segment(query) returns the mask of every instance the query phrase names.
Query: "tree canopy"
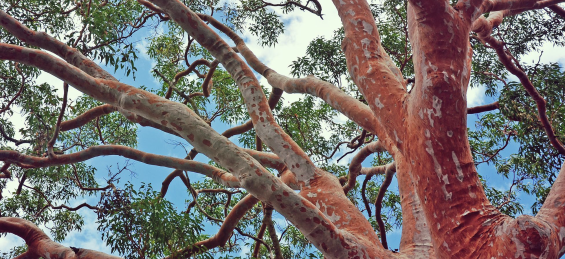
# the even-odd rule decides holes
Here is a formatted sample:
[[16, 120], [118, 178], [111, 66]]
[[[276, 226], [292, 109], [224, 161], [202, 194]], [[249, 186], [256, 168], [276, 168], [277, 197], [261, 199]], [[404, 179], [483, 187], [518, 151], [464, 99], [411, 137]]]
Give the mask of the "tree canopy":
[[[64, 253], [86, 257], [113, 257], [84, 248], [58, 246], [72, 231], [79, 231], [87, 224], [81, 211], [93, 211], [103, 240], [114, 255], [129, 258], [231, 258], [237, 256], [264, 258], [400, 258], [487, 258], [511, 255], [556, 258], [565, 254], [565, 174], [560, 174], [565, 153], [565, 78], [563, 63], [542, 62], [544, 46], [565, 46], [565, 12], [556, 0], [421, 1], [411, 0], [296, 1], [104, 0], [7, 0], [0, 2], [0, 222], [0, 233], [16, 234], [27, 244], [0, 251], [2, 258], [21, 256], [61, 258]], [[288, 22], [284, 17], [298, 11], [328, 21], [325, 10], [336, 9], [343, 25], [330, 37], [316, 37], [289, 67], [290, 75], [281, 74], [263, 63], [247, 44], [276, 48]], [[139, 138], [140, 126], [165, 132], [174, 139], [168, 156], [139, 150], [140, 141], [164, 141]], [[468, 108], [467, 92], [478, 87], [493, 103]], [[125, 161], [106, 171], [90, 161], [103, 156], [120, 156]], [[168, 176], [134, 169], [129, 161], [169, 168]], [[399, 248], [388, 247], [387, 232], [403, 229]], [[130, 174], [150, 175], [162, 185], [134, 182]], [[64, 81], [60, 86], [37, 81], [46, 72]], [[173, 182], [182, 182], [184, 198], [168, 191]], [[81, 96], [70, 98], [69, 87], [81, 91]], [[143, 54], [136, 45], [142, 40], [148, 43]], [[151, 74], [137, 68], [150, 62]], [[491, 179], [503, 179], [508, 189]], [[253, 35], [253, 44], [241, 35]], [[527, 206], [523, 199], [534, 199]]]

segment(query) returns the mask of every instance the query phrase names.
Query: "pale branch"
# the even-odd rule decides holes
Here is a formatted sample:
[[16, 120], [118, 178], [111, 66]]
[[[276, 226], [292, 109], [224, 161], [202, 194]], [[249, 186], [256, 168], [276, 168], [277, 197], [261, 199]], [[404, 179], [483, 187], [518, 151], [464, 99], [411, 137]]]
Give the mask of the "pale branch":
[[131, 159], [148, 164], [195, 172], [202, 174], [211, 178], [218, 183], [225, 186], [235, 188], [240, 187], [239, 181], [231, 174], [215, 167], [199, 162], [183, 159], [152, 154], [140, 151], [129, 147], [116, 145], [106, 145], [90, 147], [84, 150], [69, 154], [58, 155], [52, 158], [48, 157], [36, 157], [22, 154], [16, 151], [6, 150], [0, 150], [0, 161], [3, 161], [16, 164], [24, 168], [40, 168], [80, 162], [99, 156], [116, 155]]
[[377, 152], [384, 152], [385, 150], [382, 142], [379, 139], [378, 141], [370, 143], [364, 147], [355, 155], [350, 163], [349, 170], [348, 179], [347, 183], [343, 188], [344, 193], [346, 194], [355, 187], [356, 179], [360, 172], [362, 168], [361, 163], [370, 155]]
[[62, 58], [66, 61], [92, 76], [98, 78], [102, 78], [117, 81], [114, 77], [104, 70], [94, 62], [90, 60], [77, 50], [68, 46], [64, 43], [58, 40], [44, 32], [38, 32], [31, 30], [0, 9], [0, 25], [10, 33], [25, 43], [47, 50]]
[[[173, 254], [182, 256], [187, 258], [194, 254], [198, 253], [203, 251], [203, 247], [207, 250], [220, 246], [224, 246], [231, 236], [231, 235], [239, 222], [243, 217], [259, 200], [251, 195], [247, 195], [234, 206], [222, 224], [219, 231], [212, 237], [208, 239], [198, 242], [183, 249]], [[167, 258], [174, 258], [172, 257], [164, 257]]]
[[499, 103], [498, 101], [495, 102], [490, 104], [472, 107], [468, 108], [467, 110], [467, 114], [475, 114], [490, 111], [496, 110], [500, 108]]
[[209, 15], [199, 14], [199, 17], [221, 31], [233, 40], [239, 51], [251, 67], [267, 79], [269, 84], [288, 93], [304, 93], [319, 97], [335, 109], [342, 113], [365, 129], [372, 133], [376, 134], [375, 122], [376, 118], [370, 109], [364, 104], [358, 100], [347, 94], [333, 84], [319, 79], [313, 76], [297, 79], [290, 78], [280, 74], [263, 64], [247, 46], [243, 39], [232, 30]]
[[[64, 43], [50, 36], [44, 32], [38, 32], [31, 30], [9, 15], [2, 10], [0, 10], [0, 25], [10, 33], [26, 43], [50, 51], [69, 63], [83, 71], [92, 77], [105, 79], [114, 81], [118, 81], [114, 77], [91, 60], [85, 57], [82, 53], [75, 49], [68, 46]], [[143, 126], [150, 126], [164, 131], [171, 134], [177, 134], [176, 132], [151, 121], [141, 116], [132, 113], [123, 109], [118, 109], [122, 114], [131, 121], [135, 122]], [[0, 131], [5, 138], [13, 142], [17, 145], [32, 142], [27, 140], [17, 141], [11, 138], [6, 138], [0, 124]]]
[[7, 217], [0, 217], [0, 233], [10, 233], [18, 236], [26, 242], [28, 249], [25, 253], [16, 258], [63, 258], [60, 256], [64, 254], [64, 258], [69, 259], [97, 259], [118, 259], [119, 257], [114, 256], [87, 249], [70, 247], [66, 247], [54, 242], [39, 228], [31, 222], [24, 219]]
[[[215, 57], [233, 77], [239, 87], [258, 136], [270, 147], [272, 151], [281, 157], [290, 168], [296, 164], [301, 164], [297, 170], [311, 177], [315, 175], [312, 173], [318, 169], [304, 152], [280, 127], [275, 120], [261, 87], [253, 72], [247, 65], [220, 36], [204, 23], [203, 19], [214, 26], [212, 17], [208, 15], [194, 13], [188, 8], [181, 13], [177, 10], [165, 8], [165, 3], [158, 5], [169, 13], [173, 19], [187, 32], [193, 37]], [[191, 20], [199, 25], [189, 24], [185, 18], [188, 14]], [[236, 42], [237, 48], [242, 55], [244, 55], [243, 47]], [[163, 2], [160, 0], [155, 0], [154, 2]]]
[[[242, 134], [252, 129], [253, 128], [253, 124], [251, 120], [247, 121], [241, 125], [233, 127], [228, 129], [222, 133], [222, 136], [229, 138], [236, 135]], [[273, 88], [268, 100], [269, 106], [271, 110], [274, 110], [281, 97], [283, 92], [282, 90], [277, 88]], [[189, 154], [192, 160], [198, 153], [197, 149], [192, 149]]]
[[263, 166], [275, 169], [281, 173], [285, 168], [286, 167], [282, 160], [275, 154], [271, 153], [263, 152], [250, 149], [244, 149], [245, 153], [246, 152], [262, 164]]
[[388, 246], [386, 236], [386, 231], [384, 222], [383, 222], [381, 213], [382, 207], [382, 201], [386, 192], [386, 191], [389, 186], [396, 171], [396, 165], [394, 162], [386, 166], [385, 178], [379, 190], [379, 192], [375, 201], [375, 216], [379, 227], [379, 231], [381, 239], [381, 242], [384, 248], [388, 249]]
[[64, 115], [67, 104], [68, 94], [68, 87], [69, 87], [67, 83], [63, 83], [63, 98], [61, 110], [58, 117], [56, 124], [53, 131], [53, 135], [47, 145], [48, 151], [48, 156], [51, 158], [55, 157], [56, 155], [53, 150], [53, 147], [57, 139], [60, 130], [60, 126]]
[[160, 8], [147, 1], [143, 0], [137, 0], [137, 2], [143, 5], [149, 9], [157, 13], [161, 13], [167, 17], [168, 17], [166, 13]]
[[[320, 210], [305, 198], [296, 193], [268, 171], [259, 163], [234, 144], [211, 129], [209, 125], [190, 110], [185, 105], [167, 100], [143, 90], [116, 81], [103, 79], [96, 79], [63, 61], [41, 51], [8, 44], [0, 43], [0, 59], [16, 60], [26, 64], [33, 65], [44, 71], [52, 74], [65, 81], [80, 91], [100, 101], [119, 106], [124, 109], [132, 111], [170, 128], [183, 136], [189, 143], [224, 167], [235, 173], [237, 177], [245, 175], [239, 179], [241, 186], [264, 201], [273, 202], [275, 207], [283, 215], [291, 220], [298, 228], [307, 233], [311, 231], [321, 231], [316, 236], [316, 246], [321, 248], [321, 240], [328, 240], [331, 234], [338, 229], [329, 218], [320, 214]], [[274, 149], [281, 148], [288, 156], [289, 162], [294, 163], [296, 174], [301, 173], [302, 179], [307, 180], [314, 176], [319, 177], [327, 177], [328, 181], [318, 181], [326, 187], [323, 191], [330, 193], [336, 193], [335, 187], [328, 186], [334, 176], [315, 167], [297, 166], [298, 162], [305, 161], [307, 157], [298, 155], [296, 149], [287, 149], [286, 145], [278, 146], [283, 142], [278, 142]], [[264, 95], [255, 79], [253, 89], [257, 92], [243, 90], [244, 95], [251, 99], [258, 97], [255, 101], [260, 103], [248, 103], [248, 107], [258, 104], [262, 106], [259, 111], [265, 112], [269, 108], [265, 106]], [[350, 234], [345, 231], [343, 237], [333, 240], [329, 245], [333, 252], [346, 255], [347, 251], [340, 249]], [[183, 27], [198, 31], [200, 36], [207, 38], [212, 31], [203, 23], [187, 25], [185, 20]], [[251, 112], [254, 125], [259, 131], [272, 129], [270, 120], [261, 121], [255, 112]], [[182, 16], [181, 11], [186, 13], [188, 9], [178, 2], [168, 1], [164, 4], [172, 4], [170, 11], [177, 12], [172, 17]], [[303, 221], [305, 217], [315, 217], [324, 223], [325, 228]], [[214, 53], [221, 57], [230, 58], [228, 70], [237, 69], [238, 63], [233, 61], [229, 55]], [[349, 215], [361, 218], [362, 214], [355, 211], [349, 211]], [[271, 141], [281, 140], [282, 130]], [[276, 200], [280, 193], [285, 195], [285, 200]], [[265, 188], [260, 182], [270, 183], [271, 188]], [[302, 204], [304, 207], [288, 206], [291, 204]], [[246, 78], [254, 77], [250, 70]], [[343, 194], [343, 202], [350, 202]], [[367, 249], [374, 249], [367, 244], [363, 246]], [[288, 135], [283, 140], [291, 141]], [[347, 230], [360, 230], [356, 227]], [[297, 156], [301, 157], [297, 160], [293, 160]], [[233, 59], [238, 58], [235, 53]], [[242, 79], [239, 75], [234, 77]], [[245, 86], [251, 87], [250, 83]], [[376, 234], [373, 239], [377, 240]], [[244, 82], [237, 80], [240, 84]]]

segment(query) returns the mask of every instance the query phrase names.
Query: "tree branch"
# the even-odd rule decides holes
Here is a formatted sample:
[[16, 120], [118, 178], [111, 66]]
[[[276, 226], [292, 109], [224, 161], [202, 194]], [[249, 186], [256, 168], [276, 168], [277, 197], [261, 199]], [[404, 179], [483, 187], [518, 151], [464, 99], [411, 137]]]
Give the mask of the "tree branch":
[[381, 242], [384, 248], [388, 249], [388, 246], [386, 236], [386, 229], [382, 217], [381, 213], [382, 207], [382, 201], [386, 192], [386, 191], [389, 186], [396, 171], [396, 166], [394, 162], [387, 166], [385, 175], [385, 179], [380, 187], [379, 192], [375, 201], [375, 215], [377, 223], [378, 223], [381, 240]]
[[377, 152], [381, 152], [385, 151], [383, 144], [380, 140], [369, 144], [364, 147], [355, 155], [350, 163], [349, 169], [348, 182], [343, 188], [344, 193], [346, 194], [355, 187], [356, 179], [360, 172], [362, 168], [361, 163], [370, 155]]
[[197, 242], [197, 243], [179, 251], [177, 254], [187, 258], [194, 254], [220, 246], [224, 246], [231, 236], [232, 232], [236, 227], [239, 222], [243, 217], [259, 200], [251, 195], [246, 195], [241, 201], [237, 203], [223, 222], [221, 227], [219, 231], [212, 237], [203, 241]]
[[319, 79], [313, 76], [297, 79], [290, 78], [280, 74], [263, 64], [247, 46], [243, 40], [232, 30], [209, 15], [199, 14], [199, 17], [221, 31], [233, 40], [236, 44], [239, 51], [251, 67], [267, 79], [269, 84], [288, 93], [306, 93], [320, 98], [353, 121], [357, 123], [363, 128], [368, 130], [369, 132], [376, 133], [376, 118], [369, 108], [358, 100], [345, 93], [340, 89], [332, 84]]
[[473, 114], [485, 112], [490, 111], [492, 111], [500, 108], [499, 106], [499, 102], [497, 101], [495, 102], [490, 104], [479, 106], [471, 107], [467, 109], [467, 114]]
[[11, 233], [16, 235], [25, 240], [28, 247], [28, 249], [24, 254], [19, 256], [18, 258], [37, 258], [41, 257], [46, 258], [62, 258], [61, 254], [68, 259], [94, 259], [98, 258], [105, 259], [115, 259], [120, 258], [114, 256], [91, 250], [79, 248], [68, 248], [52, 241], [44, 232], [31, 222], [20, 218], [0, 217], [0, 233]]
[[108, 104], [105, 104], [91, 109], [73, 119], [66, 121], [62, 122], [60, 126], [60, 131], [66, 131], [78, 128], [99, 117], [99, 116], [106, 115], [118, 110], [118, 108]]
[[6, 161], [10, 163], [14, 163], [24, 168], [40, 168], [65, 164], [70, 164], [84, 161], [99, 156], [116, 155], [124, 157], [148, 164], [195, 172], [202, 174], [211, 178], [218, 183], [228, 187], [240, 187], [239, 181], [231, 174], [215, 167], [202, 163], [194, 161], [177, 158], [158, 155], [148, 153], [124, 146], [114, 145], [98, 146], [90, 147], [85, 150], [69, 154], [60, 155], [53, 157], [35, 157], [22, 154], [16, 151], [6, 150], [0, 150], [0, 161]]
[[565, 155], [565, 148], [561, 142], [557, 138], [550, 122], [547, 116], [546, 105], [546, 101], [537, 90], [530, 80], [526, 73], [520, 67], [510, 53], [504, 49], [504, 44], [490, 35], [493, 27], [501, 22], [504, 16], [511, 15], [507, 10], [502, 12], [495, 12], [490, 15], [488, 19], [482, 17], [475, 22], [472, 28], [479, 36], [482, 39], [493, 47], [497, 54], [501, 62], [509, 72], [516, 76], [525, 89], [535, 102], [538, 110], [538, 117], [547, 135], [550, 142], [553, 146], [560, 154]]

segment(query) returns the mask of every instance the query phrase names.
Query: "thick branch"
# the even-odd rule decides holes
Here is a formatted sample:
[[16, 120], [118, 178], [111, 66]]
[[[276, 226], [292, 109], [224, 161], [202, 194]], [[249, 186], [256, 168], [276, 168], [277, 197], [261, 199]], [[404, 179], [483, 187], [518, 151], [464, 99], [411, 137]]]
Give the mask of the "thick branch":
[[0, 217], [0, 233], [12, 233], [24, 239], [28, 247], [28, 251], [23, 254], [27, 257], [20, 256], [19, 258], [40, 258], [38, 257], [58, 259], [56, 258], [75, 259], [89, 259], [102, 258], [115, 259], [120, 258], [114, 256], [91, 250], [79, 248], [73, 248], [65, 247], [52, 241], [44, 232], [31, 222], [23, 219], [6, 217]]
[[[258, 82], [253, 73], [227, 43], [201, 20], [197, 15], [177, 1], [151, 0], [169, 14], [171, 18], [193, 37], [217, 59], [218, 59], [235, 80], [243, 96], [257, 134], [266, 145], [285, 162], [286, 166], [295, 174], [298, 181], [304, 188], [300, 194], [303, 199], [297, 200], [294, 192], [277, 179], [270, 179], [261, 186], [257, 177], [243, 177], [239, 178], [245, 187], [256, 187], [249, 191], [263, 201], [270, 196], [274, 208], [293, 223], [300, 231], [306, 235], [313, 244], [326, 254], [335, 257], [347, 257], [348, 251], [352, 246], [346, 244], [351, 240], [356, 239], [355, 234], [364, 238], [359, 238], [356, 247], [363, 249], [374, 255], [387, 253], [374, 247], [372, 242], [377, 240], [376, 234], [362, 230], [359, 224], [370, 227], [363, 215], [353, 206], [345, 208], [346, 210], [332, 210], [333, 214], [340, 215], [336, 222], [340, 224], [340, 230], [344, 230], [338, 238], [333, 238], [337, 227], [329, 218], [321, 213], [308, 199], [316, 200], [306, 193], [317, 191], [318, 197], [332, 195], [332, 206], [352, 205], [345, 195], [336, 195], [337, 191], [342, 189], [334, 176], [317, 168], [298, 145], [278, 126], [269, 108], [264, 94]], [[321, 224], [312, 224], [312, 218], [319, 220]], [[258, 177], [263, 177], [265, 173], [257, 173]], [[270, 188], [266, 188], [272, 183], [276, 183]], [[310, 235], [315, 232], [314, 236]]]
[[100, 116], [108, 114], [118, 110], [118, 108], [108, 104], [105, 104], [91, 109], [82, 114], [75, 118], [61, 123], [61, 131], [66, 131], [78, 128], [99, 117]]
[[467, 114], [474, 114], [479, 113], [496, 110], [500, 108], [499, 106], [499, 102], [497, 101], [495, 102], [490, 104], [479, 106], [471, 107], [467, 109]]
[[251, 67], [256, 71], [265, 77], [272, 86], [283, 90], [288, 93], [304, 93], [319, 97], [335, 109], [342, 113], [365, 129], [372, 133], [376, 133], [376, 119], [371, 110], [364, 104], [344, 92], [332, 84], [319, 79], [313, 76], [299, 79], [294, 79], [280, 74], [263, 64], [247, 46], [241, 37], [229, 28], [209, 15], [199, 14], [200, 18], [208, 22], [232, 39], [236, 44], [239, 51]]
[[357, 2], [334, 0], [333, 2], [337, 9], [345, 31], [345, 36], [342, 42], [342, 49], [345, 54], [350, 75], [360, 91], [368, 102], [369, 106], [377, 118], [377, 136], [382, 140], [385, 147], [391, 154], [395, 153], [392, 146], [400, 145], [405, 136], [398, 129], [402, 128], [402, 119], [405, 115], [401, 104], [407, 94], [405, 90], [404, 79], [400, 71], [382, 47], [377, 27], [368, 2], [363, 0]]

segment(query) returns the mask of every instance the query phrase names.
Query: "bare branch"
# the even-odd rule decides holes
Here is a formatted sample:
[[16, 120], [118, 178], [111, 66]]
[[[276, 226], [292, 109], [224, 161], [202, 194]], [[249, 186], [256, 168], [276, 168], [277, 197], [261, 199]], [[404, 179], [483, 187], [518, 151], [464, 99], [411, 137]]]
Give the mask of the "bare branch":
[[222, 170], [206, 164], [194, 161], [177, 158], [158, 155], [148, 153], [124, 146], [114, 145], [107, 145], [103, 146], [98, 146], [90, 147], [85, 150], [70, 154], [59, 155], [54, 157], [35, 157], [22, 154], [16, 151], [6, 150], [0, 150], [0, 161], [5, 161], [17, 164], [22, 167], [27, 168], [37, 168], [82, 162], [97, 156], [116, 155], [142, 162], [148, 164], [195, 172], [208, 176], [217, 182], [228, 187], [240, 187], [239, 181], [231, 174]]
[[62, 246], [52, 241], [44, 232], [31, 222], [23, 219], [7, 217], [0, 217], [0, 233], [11, 233], [16, 235], [25, 240], [28, 247], [27, 252], [17, 258], [27, 258], [28, 256], [32, 258], [37, 258], [41, 257], [46, 258], [60, 258], [60, 255], [65, 255], [65, 258], [72, 259], [93, 259], [97, 258], [106, 259], [115, 259], [120, 258], [114, 256], [91, 250], [79, 248], [70, 248]]
[[222, 224], [219, 231], [212, 237], [203, 241], [197, 242], [197, 243], [179, 251], [178, 250], [178, 254], [184, 257], [189, 257], [194, 254], [202, 251], [204, 248], [208, 250], [220, 246], [224, 246], [231, 236], [231, 234], [236, 227], [237, 224], [243, 217], [259, 200], [251, 195], [247, 195], [233, 208]]
[[118, 108], [108, 104], [106, 104], [93, 108], [87, 111], [79, 116], [75, 118], [61, 123], [60, 128], [61, 131], [66, 131], [78, 128], [99, 117], [100, 116], [108, 114], [118, 110]]
[[479, 106], [471, 107], [467, 109], [467, 114], [473, 114], [485, 112], [490, 111], [492, 111], [500, 108], [499, 106], [499, 102], [497, 101], [495, 102], [490, 104]]

